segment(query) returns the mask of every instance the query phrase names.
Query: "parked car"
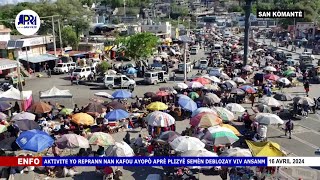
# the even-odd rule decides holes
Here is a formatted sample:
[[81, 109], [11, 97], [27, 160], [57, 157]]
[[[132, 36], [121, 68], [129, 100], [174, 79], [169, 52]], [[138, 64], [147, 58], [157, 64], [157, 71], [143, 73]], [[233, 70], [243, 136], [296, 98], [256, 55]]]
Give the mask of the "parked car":
[[144, 78], [144, 82], [147, 84], [157, 84], [163, 82], [165, 83], [166, 82], [169, 80], [169, 74], [165, 71], [148, 71], [150, 72], [146, 72]]
[[79, 67], [77, 68], [72, 72], [72, 77], [70, 78], [74, 78], [73, 79], [77, 77], [78, 75], [81, 79], [85, 78], [83, 79], [87, 79], [90, 75], [93, 69], [94, 70], [96, 69], [93, 67]]
[[136, 86], [136, 82], [125, 75], [105, 75], [104, 80], [104, 84], [107, 89], [120, 88], [127, 88], [132, 89]]
[[63, 73], [67, 73], [76, 68], [76, 63], [72, 62], [67, 62], [69, 63], [58, 63], [53, 69], [54, 73], [58, 73], [56, 74]]

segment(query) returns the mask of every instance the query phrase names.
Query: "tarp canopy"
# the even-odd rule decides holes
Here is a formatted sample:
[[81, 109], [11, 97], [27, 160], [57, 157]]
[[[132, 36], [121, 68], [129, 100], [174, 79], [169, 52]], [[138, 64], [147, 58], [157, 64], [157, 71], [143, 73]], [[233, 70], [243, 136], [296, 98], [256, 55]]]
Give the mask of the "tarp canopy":
[[61, 90], [57, 88], [55, 86], [50, 89], [45, 91], [40, 92], [40, 98], [72, 98], [73, 96], [70, 92], [69, 90]]
[[21, 60], [26, 61], [32, 63], [37, 63], [49, 61], [54, 60], [58, 60], [58, 58], [53, 55], [47, 54], [43, 54], [41, 55], [30, 57], [27, 58], [27, 57], [20, 58]]
[[32, 91], [22, 91], [23, 95], [23, 99], [20, 98], [20, 91], [17, 89], [13, 87], [8, 90], [0, 94], [0, 101], [12, 101], [21, 100], [25, 100], [29, 99], [32, 95]]
[[277, 157], [286, 156], [286, 154], [280, 149], [280, 145], [274, 142], [269, 141], [265, 142], [258, 142], [250, 141], [246, 140], [246, 142], [253, 156], [258, 157]]

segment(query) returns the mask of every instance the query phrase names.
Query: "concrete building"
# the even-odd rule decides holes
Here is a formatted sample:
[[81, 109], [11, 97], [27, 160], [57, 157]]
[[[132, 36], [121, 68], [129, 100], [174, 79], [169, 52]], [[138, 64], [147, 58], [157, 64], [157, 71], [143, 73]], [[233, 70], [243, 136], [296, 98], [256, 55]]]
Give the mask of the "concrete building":
[[141, 25], [141, 31], [144, 32], [149, 32], [157, 34], [162, 34], [166, 36], [167, 37], [171, 37], [171, 34], [172, 26], [170, 22], [164, 22], [154, 23], [153, 21], [149, 20], [148, 20], [142, 24]]
[[11, 30], [2, 25], [0, 25], [0, 58], [7, 58], [7, 51], [5, 50], [7, 46], [7, 42], [9, 41], [11, 37], [10, 34]]
[[138, 33], [139, 33], [143, 30], [142, 29], [141, 25], [128, 25], [127, 28], [127, 33], [128, 35], [132, 35]]

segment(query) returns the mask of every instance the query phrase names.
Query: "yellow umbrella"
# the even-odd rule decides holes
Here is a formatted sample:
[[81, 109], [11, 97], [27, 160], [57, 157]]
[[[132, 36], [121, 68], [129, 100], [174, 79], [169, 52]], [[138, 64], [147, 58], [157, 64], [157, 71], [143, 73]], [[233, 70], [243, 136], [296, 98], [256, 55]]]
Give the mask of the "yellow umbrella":
[[246, 142], [249, 148], [252, 153], [253, 156], [260, 157], [277, 157], [286, 156], [286, 154], [280, 149], [280, 145], [274, 142], [269, 141], [265, 142], [258, 142], [250, 141], [246, 140]]
[[161, 110], [165, 110], [168, 109], [168, 106], [165, 104], [161, 102], [157, 102], [159, 101], [155, 102], [154, 102], [148, 105], [147, 108], [149, 110], [157, 111]]
[[79, 125], [93, 125], [95, 122], [93, 117], [86, 113], [78, 113], [72, 116], [72, 122], [73, 122]]
[[227, 124], [221, 124], [221, 126], [229, 129], [233, 131], [235, 135], [240, 136], [241, 134], [234, 126]]

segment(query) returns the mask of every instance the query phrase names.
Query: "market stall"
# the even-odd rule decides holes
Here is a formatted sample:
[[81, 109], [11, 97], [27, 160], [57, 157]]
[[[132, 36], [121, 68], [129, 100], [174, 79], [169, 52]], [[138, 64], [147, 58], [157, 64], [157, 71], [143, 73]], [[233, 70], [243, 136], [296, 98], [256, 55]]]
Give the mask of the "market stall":
[[32, 103], [32, 91], [22, 91], [22, 98], [19, 90], [13, 87], [8, 90], [0, 94], [0, 101], [22, 101], [23, 108], [22, 106], [22, 108], [24, 111], [30, 107]]

